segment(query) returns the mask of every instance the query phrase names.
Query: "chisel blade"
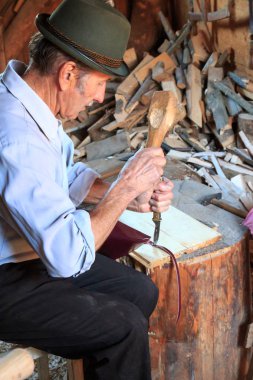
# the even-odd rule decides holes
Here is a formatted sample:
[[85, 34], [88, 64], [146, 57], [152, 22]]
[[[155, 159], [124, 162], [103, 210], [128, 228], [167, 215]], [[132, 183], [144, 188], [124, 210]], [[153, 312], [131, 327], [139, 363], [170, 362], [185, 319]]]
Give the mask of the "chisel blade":
[[153, 240], [154, 244], [157, 244], [159, 238], [160, 230], [160, 226], [162, 218], [161, 217], [161, 213], [159, 212], [153, 212], [153, 217], [152, 219], [155, 225], [154, 235]]

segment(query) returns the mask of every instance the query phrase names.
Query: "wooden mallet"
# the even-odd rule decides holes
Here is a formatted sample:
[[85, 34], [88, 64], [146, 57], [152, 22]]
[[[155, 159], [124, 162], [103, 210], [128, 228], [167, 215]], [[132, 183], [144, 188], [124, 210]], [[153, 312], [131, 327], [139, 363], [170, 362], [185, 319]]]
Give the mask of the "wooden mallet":
[[[146, 147], [160, 147], [167, 133], [172, 129], [176, 122], [183, 118], [185, 114], [184, 113], [181, 106], [172, 91], [157, 91], [153, 94], [148, 114], [149, 129]], [[159, 237], [161, 217], [161, 212], [153, 212], [153, 217], [152, 219], [155, 224], [154, 238], [153, 240], [156, 245]]]

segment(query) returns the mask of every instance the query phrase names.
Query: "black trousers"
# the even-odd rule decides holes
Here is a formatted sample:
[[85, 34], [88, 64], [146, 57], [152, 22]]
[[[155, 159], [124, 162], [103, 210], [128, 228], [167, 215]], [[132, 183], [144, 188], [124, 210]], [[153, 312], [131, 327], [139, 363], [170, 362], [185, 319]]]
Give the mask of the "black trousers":
[[66, 358], [85, 358], [85, 371], [87, 379], [112, 380], [151, 380], [148, 338], [148, 319], [156, 305], [158, 296], [157, 288], [147, 276], [130, 268], [101, 255], [97, 254], [96, 259], [90, 270], [80, 276], [63, 279], [50, 277], [41, 261], [37, 260], [0, 266], [0, 339], [6, 341], [35, 347]]

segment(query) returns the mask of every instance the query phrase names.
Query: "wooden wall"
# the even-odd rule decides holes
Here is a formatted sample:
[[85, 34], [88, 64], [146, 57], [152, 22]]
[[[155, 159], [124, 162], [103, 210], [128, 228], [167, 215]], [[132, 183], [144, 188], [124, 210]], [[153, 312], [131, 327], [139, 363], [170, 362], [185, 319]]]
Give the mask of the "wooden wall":
[[[6, 62], [14, 58], [22, 60], [26, 62], [28, 57], [27, 45], [32, 34], [37, 30], [34, 24], [35, 16], [39, 13], [51, 13], [56, 6], [60, 3], [60, 0], [49, 0], [45, 1], [37, 0], [0, 0], [0, 40], [2, 43], [2, 50], [0, 44], [0, 69], [4, 68]], [[2, 26], [2, 39], [1, 36], [1, 24]], [[1, 53], [4, 49], [4, 54]]]
[[[253, 77], [253, 72], [249, 65], [250, 61], [249, 46], [249, 2], [245, 0], [210, 0], [210, 11], [215, 11], [223, 8], [229, 5], [230, 13], [230, 18], [215, 22], [206, 24], [202, 23], [198, 23], [199, 28], [203, 29], [212, 35], [213, 44], [213, 48], [218, 51], [221, 52], [228, 48], [232, 48], [232, 63], [236, 68], [239, 73], [246, 74]], [[179, 28], [187, 21], [188, 7], [189, 0], [173, 0], [173, 2], [178, 5], [174, 7], [175, 13], [175, 17], [177, 20], [177, 25]], [[199, 11], [200, 7], [200, 0], [195, 0], [194, 5], [194, 11]]]
[[[145, 51], [149, 51], [158, 47], [165, 36], [158, 15], [160, 8], [169, 19], [175, 30], [180, 29], [187, 20], [188, 10], [188, 0], [114, 0], [115, 6], [126, 15], [131, 22], [132, 26], [132, 30], [129, 43], [129, 47], [135, 47], [137, 54], [141, 57]], [[37, 0], [0, 0], [0, 71], [5, 67], [5, 63], [11, 58], [15, 58], [27, 61], [27, 44], [31, 36], [36, 30], [34, 23], [34, 19], [37, 13], [49, 13], [59, 4], [61, 0], [49, 0], [45, 1]], [[216, 10], [224, 7], [230, 4], [231, 15], [230, 19], [217, 22], [210, 24], [198, 23], [198, 27], [202, 28], [212, 34], [213, 48], [221, 52], [231, 46], [232, 52], [232, 62], [236, 67], [240, 73], [245, 73], [252, 77], [252, 71], [249, 67], [249, 18], [248, 1], [244, 0], [209, 0], [211, 10]], [[199, 9], [200, 0], [195, 0], [195, 11]], [[1, 39], [1, 30], [3, 37]]]

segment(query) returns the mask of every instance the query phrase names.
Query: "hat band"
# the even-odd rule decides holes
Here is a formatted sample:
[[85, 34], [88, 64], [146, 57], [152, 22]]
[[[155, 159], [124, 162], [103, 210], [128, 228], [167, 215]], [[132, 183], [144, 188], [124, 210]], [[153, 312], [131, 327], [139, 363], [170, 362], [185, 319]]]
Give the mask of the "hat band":
[[100, 54], [93, 51], [89, 49], [84, 48], [77, 44], [73, 41], [67, 37], [65, 36], [52, 25], [50, 23], [48, 19], [48, 24], [49, 26], [52, 30], [54, 34], [55, 34], [61, 39], [65, 42], [69, 44], [79, 50], [80, 52], [85, 54], [96, 61], [98, 63], [106, 65], [110, 67], [117, 68], [122, 64], [123, 60], [124, 59], [114, 59]]

